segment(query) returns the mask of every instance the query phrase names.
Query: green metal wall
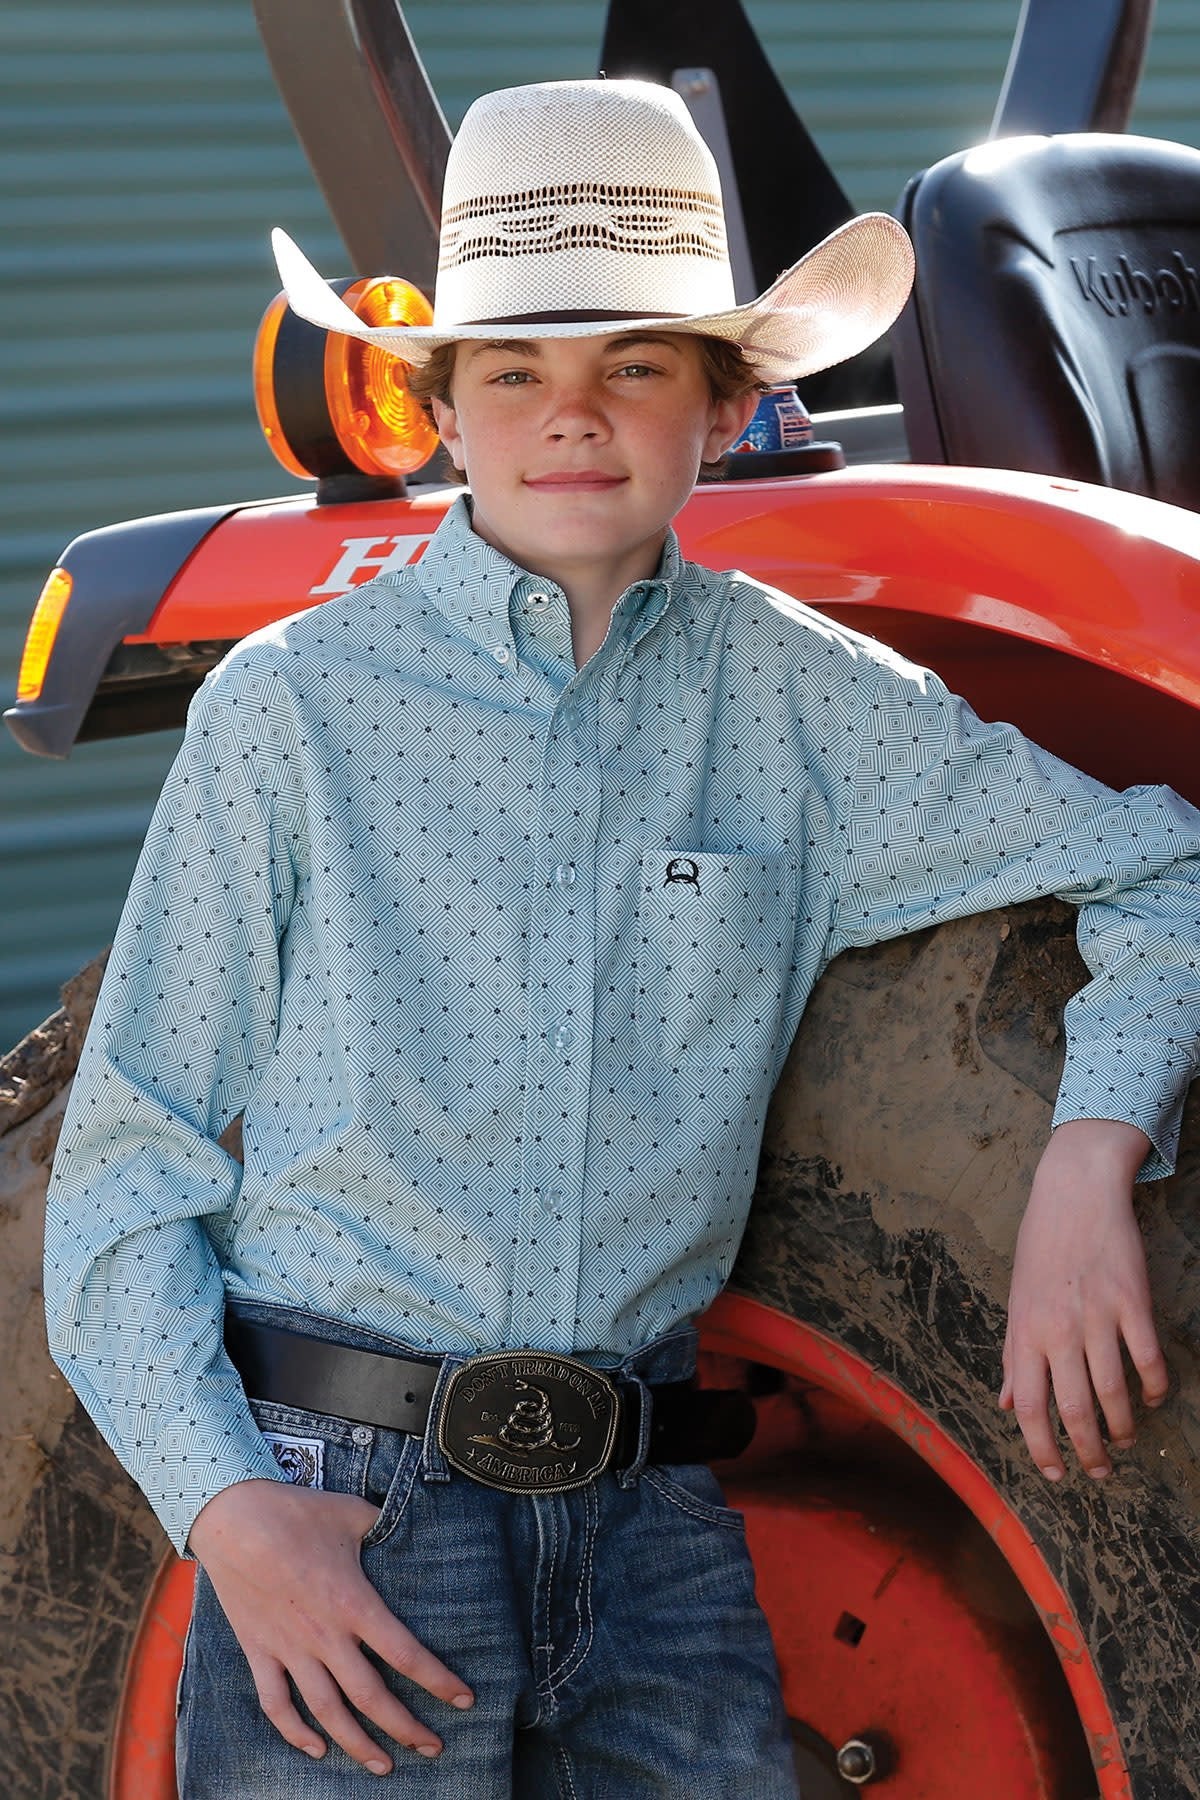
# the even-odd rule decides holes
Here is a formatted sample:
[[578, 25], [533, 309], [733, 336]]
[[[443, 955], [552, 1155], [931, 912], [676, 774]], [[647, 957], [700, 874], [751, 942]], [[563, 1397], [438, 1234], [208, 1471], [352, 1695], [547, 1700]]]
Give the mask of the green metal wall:
[[[100, 523], [166, 509], [296, 490], [264, 449], [254, 418], [247, 365], [256, 322], [276, 286], [265, 237], [272, 222], [286, 223], [325, 271], [337, 272], [344, 259], [270, 78], [247, 0], [39, 5], [7, 0], [0, 12], [0, 700], [11, 699], [24, 626], [45, 573], [68, 538]], [[1018, 0], [749, 0], [748, 9], [799, 108], [858, 206], [892, 207], [907, 174], [986, 132], [1019, 8]], [[0, 942], [0, 1051], [55, 1006], [58, 982], [109, 941], [145, 824], [178, 734], [82, 746], [62, 765], [24, 757], [4, 731], [0, 736], [0, 860], [4, 929]], [[418, 0], [405, 10], [452, 126], [476, 92], [508, 82], [594, 73], [604, 14], [603, 0]], [[1157, 34], [1135, 128], [1196, 143], [1200, 115], [1200, 10], [1193, 0], [1159, 0]]]

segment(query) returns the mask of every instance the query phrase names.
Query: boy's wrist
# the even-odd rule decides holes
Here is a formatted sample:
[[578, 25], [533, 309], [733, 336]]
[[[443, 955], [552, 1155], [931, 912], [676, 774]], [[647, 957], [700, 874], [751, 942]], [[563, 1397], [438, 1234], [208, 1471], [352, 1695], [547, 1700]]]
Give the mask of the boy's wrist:
[[1154, 1149], [1153, 1142], [1141, 1128], [1127, 1121], [1098, 1118], [1064, 1120], [1053, 1129], [1051, 1140], [1060, 1155], [1068, 1152], [1075, 1158], [1101, 1159], [1108, 1170], [1117, 1169], [1132, 1181]]
[[186, 1549], [188, 1554], [203, 1563], [206, 1552], [210, 1552], [228, 1532], [231, 1519], [248, 1517], [245, 1508], [254, 1506], [254, 1496], [248, 1491], [254, 1488], [269, 1490], [281, 1484], [258, 1476], [235, 1481], [208, 1498], [196, 1514], [188, 1534]]

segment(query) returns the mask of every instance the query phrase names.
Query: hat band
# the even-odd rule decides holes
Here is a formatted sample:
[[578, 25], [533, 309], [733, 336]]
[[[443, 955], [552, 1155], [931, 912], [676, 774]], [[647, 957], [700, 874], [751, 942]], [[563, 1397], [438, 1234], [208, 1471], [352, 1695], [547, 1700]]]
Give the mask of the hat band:
[[600, 312], [586, 308], [579, 309], [525, 313], [459, 321], [458, 325], [449, 329], [459, 329], [491, 325], [504, 326], [525, 324], [538, 325], [581, 323], [616, 323], [633, 320], [657, 319], [674, 320], [689, 318], [692, 314], [680, 312], [659, 312], [649, 313], [644, 309], [622, 311]]

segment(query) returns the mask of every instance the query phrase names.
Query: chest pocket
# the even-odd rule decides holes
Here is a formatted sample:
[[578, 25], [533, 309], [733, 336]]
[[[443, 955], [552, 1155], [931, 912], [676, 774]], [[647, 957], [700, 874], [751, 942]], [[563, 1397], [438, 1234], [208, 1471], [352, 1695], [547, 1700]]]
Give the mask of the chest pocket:
[[776, 1054], [792, 963], [798, 880], [798, 862], [789, 856], [657, 851], [644, 857], [638, 917], [635, 1013], [639, 1038], [647, 1052], [666, 1059], [672, 1070], [740, 1071], [771, 1064]]

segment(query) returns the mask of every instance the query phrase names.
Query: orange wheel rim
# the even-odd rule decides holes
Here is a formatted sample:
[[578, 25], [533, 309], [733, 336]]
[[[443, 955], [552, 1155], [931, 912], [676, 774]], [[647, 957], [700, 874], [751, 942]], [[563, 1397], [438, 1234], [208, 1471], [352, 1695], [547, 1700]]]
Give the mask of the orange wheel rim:
[[195, 1566], [170, 1553], [163, 1561], [152, 1582], [134, 1638], [117, 1713], [110, 1774], [109, 1800], [177, 1800], [175, 1753], [176, 1696], [193, 1596]]
[[978, 1464], [900, 1389], [846, 1348], [818, 1330], [763, 1303], [734, 1293], [721, 1295], [701, 1320], [705, 1349], [757, 1361], [810, 1380], [856, 1404], [902, 1438], [971, 1511], [1004, 1556], [1053, 1642], [1094, 1763], [1100, 1800], [1134, 1800], [1130, 1777], [1120, 1747], [1119, 1735], [1098, 1674], [1070, 1602], [1022, 1521]]

